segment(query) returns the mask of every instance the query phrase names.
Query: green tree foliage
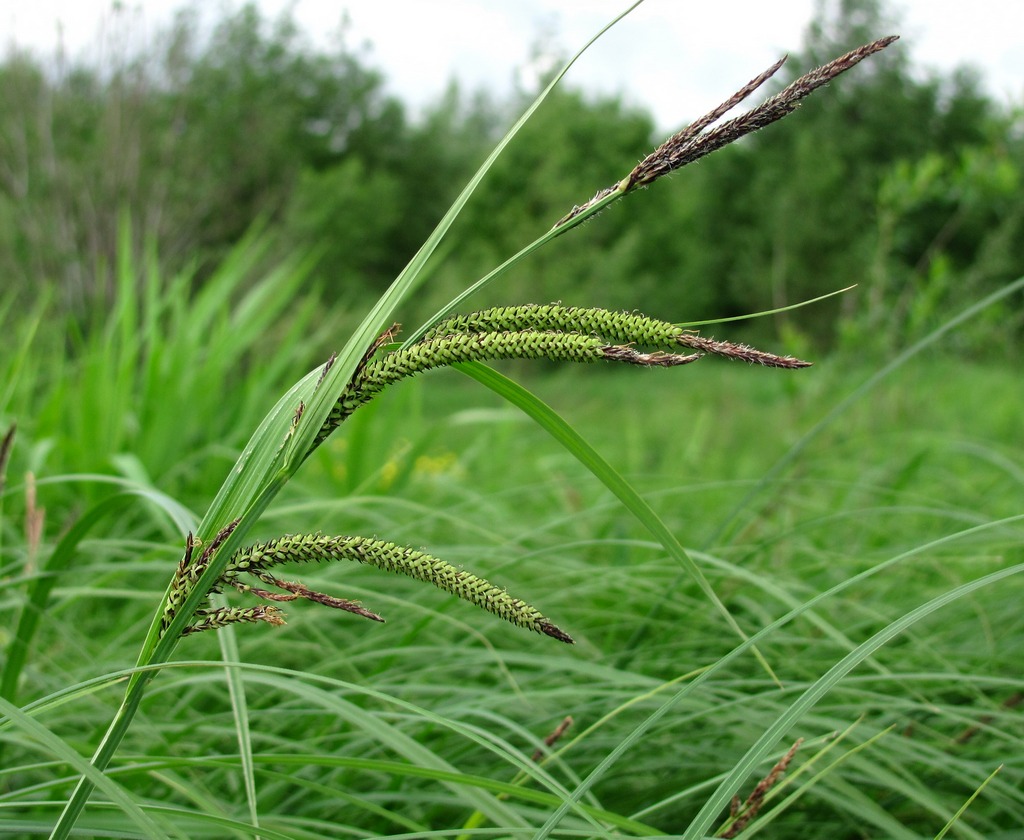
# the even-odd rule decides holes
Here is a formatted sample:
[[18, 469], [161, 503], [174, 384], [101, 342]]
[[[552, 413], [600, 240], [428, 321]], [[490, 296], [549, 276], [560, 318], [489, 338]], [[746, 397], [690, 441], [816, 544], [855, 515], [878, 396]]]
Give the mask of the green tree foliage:
[[[0, 66], [0, 267], [10, 287], [25, 291], [52, 280], [67, 303], [78, 304], [110, 286], [119, 212], [129, 212], [137, 239], [152, 238], [169, 270], [224, 255], [257, 218], [269, 219], [281, 251], [316, 251], [319, 277], [336, 301], [377, 294], [400, 270], [504, 128], [525, 107], [528, 91], [498, 103], [484, 94], [468, 97], [454, 86], [418, 120], [411, 121], [378, 74], [343, 44], [314, 49], [288, 14], [269, 22], [249, 5], [201, 36], [195, 17], [184, 13], [142, 58], [120, 59], [111, 67], [49, 67], [12, 52]], [[676, 184], [660, 183], [537, 253], [490, 292], [491, 304], [573, 298], [613, 308], [644, 304], [678, 320], [735, 315], [798, 302], [853, 283], [860, 289], [836, 303], [788, 315], [788, 326], [821, 341], [901, 345], [945, 312], [1021, 274], [1024, 144], [1016, 116], [996, 106], [970, 71], [926, 75], [912, 64], [912, 44], [902, 43], [837, 82], [793, 116], [681, 173]], [[564, 87], [552, 96], [497, 163], [452, 232], [448, 250], [437, 264], [424, 312], [539, 235], [572, 207], [617, 180], [658, 142], [651, 118], [616, 99], [594, 98]], [[821, 0], [803, 46], [783, 69], [781, 83], [853, 46], [899, 29], [879, 0]], [[1016, 347], [1023, 325], [1010, 302], [990, 333], [970, 349]], [[759, 68], [736, 68], [736, 78], [722, 80], [722, 98]]]
[[[108, 210], [121, 205], [140, 216], [146, 215], [138, 200], [147, 185], [139, 143], [148, 102], [135, 94], [133, 73], [126, 67], [102, 84], [97, 74], [77, 68], [61, 73], [56, 82], [26, 55], [11, 54], [0, 69], [0, 234], [0, 269], [6, 278], [5, 288], [36, 289], [42, 282], [55, 281], [66, 300], [79, 300], [92, 289], [97, 264], [113, 259], [117, 214]], [[126, 104], [134, 100], [137, 106], [131, 114]]]
[[[978, 78], [969, 71], [922, 78], [911, 64], [909, 51], [898, 47], [831, 85], [828, 95], [807, 103], [796, 117], [759, 134], [710, 161], [696, 179], [702, 211], [693, 219], [698, 239], [714, 245], [692, 256], [705, 275], [720, 278], [733, 304], [755, 309], [786, 305], [853, 283], [870, 287], [868, 296], [854, 293], [843, 302], [846, 317], [860, 326], [848, 334], [860, 341], [875, 339], [874, 331], [883, 330], [892, 344], [906, 341], [911, 305], [907, 298], [922, 293], [928, 271], [945, 266], [965, 271], [983, 256], [992, 267], [1001, 260], [1001, 271], [985, 271], [988, 284], [1010, 281], [1022, 271], [1020, 256], [1013, 260], [1010, 229], [1020, 234], [1021, 199], [1011, 189], [1021, 170], [1019, 141], [1014, 153], [1009, 121], [982, 92]], [[790, 61], [794, 74], [883, 31], [897, 30], [876, 0], [843, 0], [819, 3], [818, 15], [808, 31], [805, 48]], [[798, 324], [825, 337], [835, 333], [835, 315], [822, 319], [820, 310]], [[917, 172], [934, 186], [911, 201], [913, 174], [922, 164], [930, 174]], [[902, 301], [903, 318], [893, 318], [893, 297]], [[930, 290], [946, 306], [959, 301]], [[954, 185], [965, 165], [975, 170]], [[941, 169], [943, 186], [933, 184]], [[990, 174], [975, 181], [983, 168]]]
[[386, 288], [430, 232], [497, 137], [501, 121], [484, 98], [466, 103], [454, 85], [417, 125], [394, 126], [390, 134], [379, 138], [379, 148], [347, 150], [321, 167], [310, 161], [304, 165], [286, 208], [282, 234], [291, 247], [316, 249], [320, 254], [320, 275], [335, 295], [358, 290], [376, 295]]
[[384, 94], [382, 78], [343, 49], [335, 53], [315, 52], [305, 41], [292, 18], [286, 15], [270, 26], [251, 5], [219, 24], [208, 43], [198, 46], [192, 18], [180, 16], [174, 35], [181, 42], [174, 55], [185, 54], [180, 83], [167, 99], [179, 160], [198, 177], [185, 179], [177, 184], [195, 207], [193, 218], [202, 246], [220, 246], [237, 239], [260, 213], [280, 213], [302, 169], [324, 170], [355, 157], [375, 167], [389, 166], [404, 135], [405, 121], [402, 105]]
[[106, 67], [43, 67], [22, 55], [10, 55], [0, 69], [0, 157], [3, 161], [0, 219], [14, 222], [0, 238], [0, 266], [22, 291], [46, 280], [58, 283], [71, 303], [85, 299], [109, 286], [120, 212], [127, 210], [135, 220], [139, 238], [153, 237], [173, 267], [199, 259], [222, 256], [259, 217], [280, 218], [302, 171], [328, 169], [355, 157], [371, 168], [387, 171], [405, 143], [406, 123], [402, 105], [384, 93], [382, 79], [343, 48], [330, 53], [313, 51], [288, 15], [271, 25], [251, 5], [221, 21], [206, 40], [200, 37], [194, 15], [184, 13], [147, 54]]

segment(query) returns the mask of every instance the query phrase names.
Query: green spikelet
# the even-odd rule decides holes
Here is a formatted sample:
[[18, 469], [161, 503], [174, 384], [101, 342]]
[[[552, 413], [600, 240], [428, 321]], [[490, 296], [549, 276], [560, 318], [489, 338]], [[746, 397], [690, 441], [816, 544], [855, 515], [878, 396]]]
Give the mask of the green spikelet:
[[423, 552], [378, 540], [360, 537], [328, 536], [317, 534], [287, 536], [248, 547], [233, 555], [221, 580], [222, 585], [237, 586], [237, 576], [248, 573], [268, 582], [277, 581], [268, 574], [271, 568], [285, 563], [346, 560], [369, 564], [385, 571], [404, 575], [433, 585], [494, 614], [515, 625], [570, 643], [572, 639], [553, 624], [536, 609], [498, 587], [479, 577]]
[[665, 346], [674, 343], [675, 337], [683, 331], [671, 323], [656, 320], [637, 313], [615, 312], [598, 308], [565, 307], [558, 304], [499, 307], [450, 318], [438, 324], [425, 335], [423, 342], [442, 336], [461, 333], [484, 333], [506, 331], [533, 330], [581, 333], [601, 338], [606, 343], [633, 343], [651, 346]]
[[360, 406], [370, 401], [388, 386], [415, 374], [460, 362], [502, 359], [548, 359], [554, 361], [585, 363], [603, 360], [648, 366], [672, 366], [696, 361], [700, 355], [642, 354], [629, 347], [613, 345], [600, 337], [574, 332], [550, 332], [524, 329], [507, 331], [447, 334], [393, 351], [362, 366], [332, 410], [316, 439], [318, 445], [342, 422]]
[[639, 313], [615, 312], [598, 308], [565, 307], [557, 304], [493, 308], [446, 319], [425, 334], [423, 341], [430, 341], [442, 336], [467, 332], [486, 333], [509, 330], [533, 330], [572, 331], [601, 338], [607, 343], [625, 343], [659, 347], [679, 345], [706, 353], [769, 367], [794, 369], [808, 366], [807, 362], [788, 356], [782, 356], [743, 345], [707, 338], [668, 322], [653, 319]]
[[274, 606], [259, 605], [254, 607], [244, 608], [229, 607], [214, 609], [201, 609], [196, 611], [195, 616], [197, 621], [183, 631], [182, 635], [190, 635], [207, 630], [216, 629], [235, 623], [268, 623], [275, 626], [279, 626], [285, 623], [282, 611]]

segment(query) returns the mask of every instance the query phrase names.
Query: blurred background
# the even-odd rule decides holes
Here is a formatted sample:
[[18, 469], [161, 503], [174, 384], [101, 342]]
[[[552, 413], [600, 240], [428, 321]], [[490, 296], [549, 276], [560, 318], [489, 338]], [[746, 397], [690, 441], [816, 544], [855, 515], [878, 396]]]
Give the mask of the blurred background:
[[[1024, 562], [1021, 354], [1024, 334], [1024, 23], [1021, 3], [852, 0], [698, 4], [649, 0], [586, 53], [496, 162], [426, 269], [426, 281], [399, 313], [408, 333], [457, 293], [631, 168], [670, 133], [707, 112], [788, 51], [789, 60], [762, 96], [851, 48], [895, 32], [904, 38], [809, 97], [795, 114], [631, 196], [524, 260], [466, 306], [537, 302], [622, 308], [681, 323], [782, 309], [854, 285], [842, 295], [767, 317], [703, 327], [703, 333], [813, 360], [811, 370], [776, 371], [714, 359], [663, 372], [518, 362], [503, 365], [607, 458], [684, 547], [748, 634], [835, 587], [831, 596], [757, 644], [787, 689], [784, 693], [751, 655], [726, 662], [738, 639], [688, 572], [567, 449], [498, 396], [452, 370], [415, 378], [360, 409], [307, 462], [253, 528], [253, 539], [310, 531], [382, 537], [468, 567], [535, 605], [578, 641], [572, 649], [515, 628], [429, 587], [370, 569], [309, 564], [294, 572], [307, 585], [381, 610], [384, 627], [293, 603], [285, 629], [242, 628], [237, 659], [291, 667], [286, 677], [247, 672], [248, 722], [217, 668], [184, 666], [160, 675], [132, 731], [120, 771], [139, 802], [169, 806], [179, 835], [224, 837], [224, 815], [292, 837], [416, 836], [476, 822], [478, 779], [516, 780], [545, 735], [571, 714], [580, 734], [549, 769], [569, 791], [616, 751], [587, 800], [679, 837], [710, 790], [835, 662], [931, 599], [949, 599], [831, 691], [786, 736], [808, 738], [796, 761], [813, 776], [769, 813], [773, 837], [936, 838], [954, 821], [960, 838], [1024, 837], [1024, 620], [1019, 576], [967, 591], [979, 578]], [[340, 348], [554, 70], [625, 6], [625, 0], [409, 3], [114, 4], [37, 2], [0, 13], [0, 606], [0, 697], [61, 699], [32, 713], [80, 754], [92, 753], [121, 697], [87, 681], [133, 664], [184, 544], [262, 418], [289, 386]], [[36, 730], [3, 730], [2, 811], [28, 834], [48, 832], [73, 782], [64, 753], [41, 754]], [[514, 812], [490, 837], [547, 820], [550, 801], [501, 797]], [[92, 808], [80, 827], [95, 836], [138, 836], [117, 811]], [[217, 663], [223, 639], [210, 632], [182, 642], [184, 656]], [[229, 762], [247, 725], [257, 760], [249, 785]], [[466, 784], [441, 786], [432, 773], [465, 771]], [[728, 666], [700, 686], [690, 679], [717, 661]], [[583, 818], [565, 824], [578, 836], [596, 836]]]
[[[948, 313], [1019, 276], [1024, 219], [1021, 50], [1014, 48], [1023, 12], [1004, 3], [960, 5], [853, 0], [775, 4], [770, 11], [690, 10], [650, 0], [595, 46], [497, 164], [466, 211], [408, 319], [414, 321], [544, 230], [574, 205], [622, 177], [659, 140], [720, 101], [783, 53], [791, 54], [777, 86], [846, 49], [893, 31], [904, 39], [806, 103], [798, 114], [633, 198], [514, 272], [481, 303], [561, 300], [644, 310], [675, 322], [737, 315], [788, 305], [857, 283], [854, 293], [756, 326], [798, 346], [892, 350], [920, 336]], [[110, 291], [118, 246], [119, 217], [131, 220], [128, 247], [138, 257], [148, 246], [165, 272], [190, 268], [198, 285], [255, 224], [273, 242], [253, 268], [254, 277], [284, 254], [315, 254], [308, 292], [345, 311], [363, 311], [399, 271], [479, 163], [558, 65], [625, 4], [619, 3], [436, 4], [268, 3], [246, 5], [41, 3], [0, 17], [8, 30], [0, 73], [0, 273], [5, 293], [27, 300], [47, 290], [61, 312], [77, 317]], [[955, 338], [961, 354], [1010, 357], [1019, 349], [1023, 310], [1015, 297]]]

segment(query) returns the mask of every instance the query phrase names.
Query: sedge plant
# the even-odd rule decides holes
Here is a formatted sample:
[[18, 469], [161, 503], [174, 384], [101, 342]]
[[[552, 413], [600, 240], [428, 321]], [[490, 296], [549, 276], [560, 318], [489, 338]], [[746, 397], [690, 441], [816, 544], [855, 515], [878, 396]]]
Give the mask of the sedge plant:
[[[852, 51], [808, 73], [742, 115], [726, 120], [724, 116], [770, 79], [783, 65], [779, 60], [721, 104], [660, 145], [623, 178], [570, 211], [548, 231], [460, 294], [398, 344], [394, 313], [418, 286], [425, 264], [498, 155], [575, 61], [575, 56], [549, 84], [483, 164], [422, 247], [371, 310], [337, 354], [294, 384], [259, 425], [194, 532], [187, 534], [183, 554], [152, 621], [118, 711], [90, 761], [70, 761], [82, 774], [54, 829], [53, 837], [69, 837], [95, 786], [122, 802], [103, 774], [130, 727], [151, 679], [168, 663], [182, 637], [231, 625], [284, 622], [280, 603], [305, 599], [378, 621], [380, 616], [355, 601], [316, 591], [281, 576], [279, 566], [331, 560], [351, 560], [430, 583], [512, 623], [563, 642], [572, 642], [571, 635], [534, 607], [479, 576], [422, 551], [377, 538], [307, 532], [249, 544], [248, 532], [302, 465], [340, 424], [394, 383], [434, 368], [455, 366], [500, 392], [556, 434], [565, 432], [549, 409], [481, 363], [496, 359], [542, 359], [577, 362], [606, 362], [650, 368], [686, 367], [709, 355], [780, 369], [806, 368], [805, 361], [710, 337], [644, 315], [591, 308], [538, 304], [490, 309], [466, 315], [453, 314], [464, 300], [539, 248], [595, 216], [612, 203], [725, 146], [794, 112], [805, 97], [896, 39], [889, 36]], [[601, 470], [601, 459], [580, 441], [574, 441], [574, 453], [598, 475], [696, 580], [739, 636], [745, 637], [678, 541], [626, 483]], [[230, 588], [256, 600], [243, 607], [226, 606], [218, 595]], [[160, 830], [138, 808], [125, 811], [149, 833]], [[757, 810], [750, 802], [737, 812], [737, 821]], [[751, 639], [741, 647], [757, 652]]]

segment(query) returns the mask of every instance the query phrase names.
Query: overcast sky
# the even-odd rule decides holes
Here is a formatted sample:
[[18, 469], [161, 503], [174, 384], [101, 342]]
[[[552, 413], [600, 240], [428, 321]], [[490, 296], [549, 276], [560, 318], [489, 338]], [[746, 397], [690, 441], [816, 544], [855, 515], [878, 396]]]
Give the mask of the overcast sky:
[[[390, 90], [414, 107], [437, 98], [453, 75], [469, 90], [484, 86], [499, 92], [509, 90], [516, 70], [527, 66], [531, 47], [547, 34], [566, 51], [573, 51], [629, 4], [628, 0], [283, 0], [257, 0], [269, 16], [291, 6], [298, 21], [318, 43], [327, 44], [347, 11], [350, 22], [348, 45], [370, 44], [365, 61], [383, 70]], [[671, 128], [714, 105], [786, 51], [799, 48], [816, 0], [721, 0], [712, 3], [689, 0], [647, 0], [585, 55], [568, 77], [574, 85], [619, 94], [651, 111], [662, 128]], [[1001, 100], [1024, 104], [1024, 0], [893, 0], [888, 4], [902, 22], [898, 31], [905, 39], [894, 48], [909, 49], [917, 65], [946, 69], [965, 61], [983, 70], [989, 91]], [[18, 45], [51, 55], [58, 41], [58, 20], [67, 51], [73, 55], [101, 56], [111, 30], [111, 0], [0, 0], [0, 46]], [[137, 32], [153, 32], [170, 20], [173, 10], [185, 4], [176, 0], [123, 0], [121, 20]], [[242, 7], [241, 1], [204, 3], [213, 16]]]

